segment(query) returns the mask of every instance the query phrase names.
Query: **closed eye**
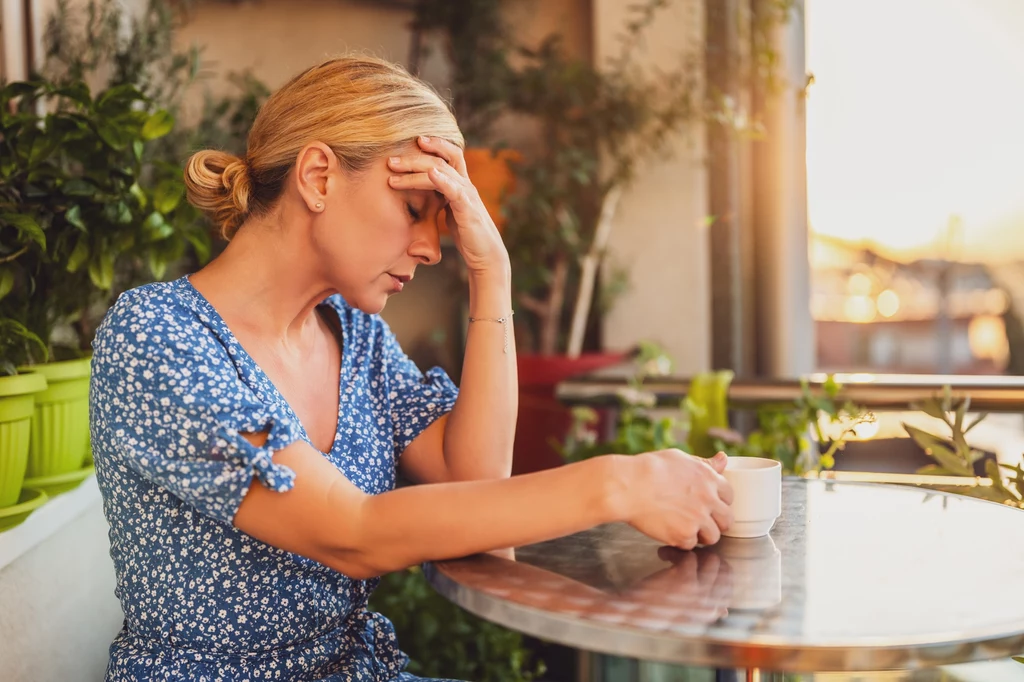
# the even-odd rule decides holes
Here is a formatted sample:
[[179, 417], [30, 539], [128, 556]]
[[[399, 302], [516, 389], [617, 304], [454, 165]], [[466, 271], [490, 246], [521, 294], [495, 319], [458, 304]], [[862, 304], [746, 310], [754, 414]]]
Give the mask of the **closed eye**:
[[407, 202], [406, 205], [407, 211], [415, 223], [421, 219], [421, 213], [414, 208], [411, 204]]

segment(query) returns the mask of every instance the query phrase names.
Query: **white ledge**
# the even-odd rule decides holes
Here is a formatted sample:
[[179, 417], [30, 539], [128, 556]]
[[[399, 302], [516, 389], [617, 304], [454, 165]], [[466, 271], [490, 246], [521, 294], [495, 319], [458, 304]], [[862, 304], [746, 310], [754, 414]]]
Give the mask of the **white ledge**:
[[101, 498], [94, 474], [90, 476], [74, 489], [56, 496], [31, 513], [27, 519], [19, 525], [0, 533], [0, 570], [54, 534], [72, 521], [93, 508], [99, 509], [101, 505]]

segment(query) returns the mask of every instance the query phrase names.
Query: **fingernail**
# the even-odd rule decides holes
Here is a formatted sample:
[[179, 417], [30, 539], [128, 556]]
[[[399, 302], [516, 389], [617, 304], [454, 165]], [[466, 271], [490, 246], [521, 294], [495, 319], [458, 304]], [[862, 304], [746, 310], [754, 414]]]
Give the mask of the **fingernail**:
[[388, 181], [392, 184], [398, 184], [400, 177], [400, 176], [395, 175], [397, 176], [390, 176]]
[[430, 138], [428, 136], [422, 135], [419, 137], [420, 141], [424, 143], [428, 143], [430, 142]]
[[401, 163], [401, 158], [396, 156], [395, 156], [389, 158], [389, 163], [395, 165], [397, 165]]

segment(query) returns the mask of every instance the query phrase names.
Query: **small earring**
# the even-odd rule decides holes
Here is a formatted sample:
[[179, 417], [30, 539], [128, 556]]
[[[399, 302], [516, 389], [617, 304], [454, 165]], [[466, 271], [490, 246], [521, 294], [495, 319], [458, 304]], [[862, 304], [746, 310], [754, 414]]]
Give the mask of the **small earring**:
[[318, 209], [318, 210], [323, 208], [323, 204], [322, 202], [318, 202], [315, 204], [315, 208]]

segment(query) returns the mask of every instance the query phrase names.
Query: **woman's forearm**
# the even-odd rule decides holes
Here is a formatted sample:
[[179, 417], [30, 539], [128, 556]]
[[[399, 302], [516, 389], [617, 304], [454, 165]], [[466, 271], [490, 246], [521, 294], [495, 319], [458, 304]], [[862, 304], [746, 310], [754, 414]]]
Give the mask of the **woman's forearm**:
[[446, 424], [444, 439], [444, 456], [450, 480], [459, 481], [503, 478], [511, 475], [512, 451], [518, 407], [518, 388], [515, 344], [511, 318], [505, 323], [490, 321], [511, 315], [511, 276], [509, 270], [502, 268], [494, 272], [469, 274], [470, 317], [480, 320], [469, 324], [459, 396]]
[[461, 482], [407, 487], [366, 498], [361, 505], [358, 540], [354, 544], [346, 543], [345, 570], [356, 572], [358, 577], [382, 574], [426, 561], [460, 557], [482, 552], [536, 543], [587, 529], [596, 525], [625, 519], [629, 457], [605, 456], [542, 472], [500, 480]]

